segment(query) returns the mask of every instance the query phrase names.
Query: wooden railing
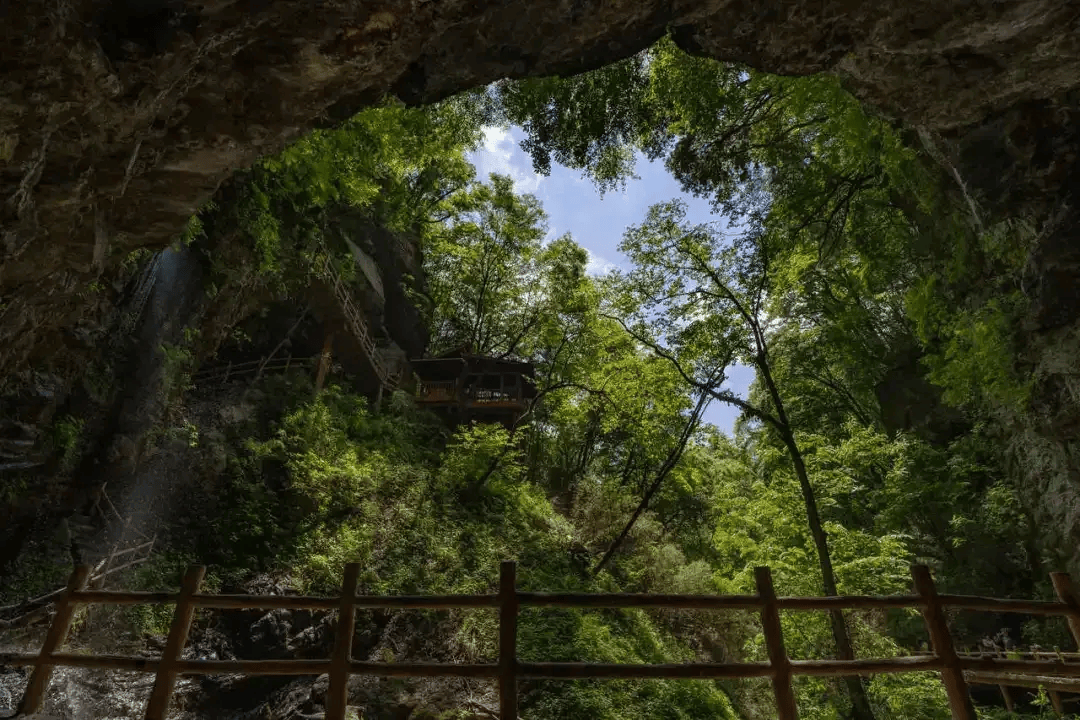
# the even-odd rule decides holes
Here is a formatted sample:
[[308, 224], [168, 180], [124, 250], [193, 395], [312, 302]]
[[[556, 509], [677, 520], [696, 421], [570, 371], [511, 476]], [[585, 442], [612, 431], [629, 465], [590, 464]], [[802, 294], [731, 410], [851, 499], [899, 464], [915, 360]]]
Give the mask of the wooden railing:
[[459, 398], [458, 386], [455, 381], [422, 381], [417, 385], [416, 398], [418, 402], [442, 403], [455, 402], [462, 398], [469, 406], [497, 405], [512, 404], [524, 405], [524, 400], [520, 389], [491, 389], [475, 387], [466, 388]]
[[[110, 577], [147, 561], [153, 552], [156, 536], [122, 548], [118, 542], [107, 555], [93, 566], [88, 575], [88, 587], [98, 587]], [[61, 588], [32, 599], [6, 606], [0, 607], [0, 631], [29, 625], [48, 615], [50, 607], [65, 591]], [[6, 619], [3, 615], [11, 616]]]
[[[53, 666], [98, 668], [155, 673], [156, 677], [144, 717], [148, 720], [164, 720], [178, 675], [237, 673], [253, 676], [308, 676], [329, 674], [326, 720], [343, 720], [346, 716], [348, 679], [353, 675], [396, 677], [446, 676], [497, 679], [502, 719], [518, 718], [518, 679], [771, 678], [779, 720], [795, 720], [797, 714], [791, 679], [797, 676], [842, 676], [931, 671], [940, 672], [954, 720], [977, 720], [968, 691], [968, 677], [977, 673], [994, 673], [989, 683], [998, 685], [1001, 673], [1046, 682], [1080, 677], [1080, 666], [1057, 660], [1027, 660], [957, 654], [946, 621], [945, 609], [1066, 616], [1074, 640], [1080, 641], [1080, 602], [1068, 575], [1057, 572], [1051, 577], [1060, 601], [1031, 601], [939, 594], [925, 565], [912, 568], [915, 596], [776, 597], [769, 568], [756, 568], [757, 595], [701, 596], [638, 594], [525, 593], [516, 588], [516, 563], [503, 562], [497, 595], [367, 597], [355, 595], [360, 565], [347, 564], [340, 597], [211, 595], [198, 592], [206, 569], [197, 565], [187, 572], [178, 593], [85, 590], [89, 568], [76, 567], [63, 594], [57, 599], [54, 619], [39, 654], [0, 654], [0, 663], [34, 667], [18, 711], [24, 715], [41, 710]], [[516, 656], [517, 623], [521, 607], [566, 608], [671, 608], [698, 610], [753, 610], [761, 614], [768, 662], [708, 663], [638, 665], [566, 662], [522, 662]], [[499, 612], [499, 655], [495, 663], [458, 664], [355, 661], [351, 656], [356, 609], [396, 609], [493, 608]], [[339, 614], [332, 657], [325, 660], [183, 660], [182, 656], [196, 608], [240, 609], [244, 608], [337, 610]], [[931, 640], [933, 653], [921, 656], [848, 660], [790, 660], [785, 650], [780, 611], [917, 608], [922, 612]], [[166, 644], [160, 659], [61, 653], [77, 606], [91, 603], [131, 604], [174, 603], [176, 607]]]
[[321, 270], [321, 275], [331, 287], [344, 316], [351, 334], [355, 337], [362, 348], [380, 383], [387, 390], [395, 390], [401, 379], [400, 370], [390, 370], [382, 360], [363, 315], [356, 306], [348, 287], [342, 280], [340, 273], [328, 253]]
[[457, 385], [456, 381], [422, 381], [417, 384], [416, 395], [417, 402], [433, 402], [438, 403], [453, 402], [457, 402]]
[[294, 357], [290, 355], [282, 358], [263, 358], [242, 363], [229, 363], [201, 369], [192, 375], [192, 381], [202, 383], [220, 382], [224, 383], [232, 379], [254, 375], [263, 372], [285, 372], [293, 368], [307, 368], [313, 364], [313, 359], [308, 357]]
[[[1080, 694], [1080, 677], [1059, 677], [1021, 674], [999, 671], [965, 671], [964, 676], [969, 684], [998, 685], [1007, 712], [1015, 712], [1015, 698], [1011, 688], [1042, 689], [1047, 692], [1052, 708], [1058, 717], [1064, 716], [1064, 703], [1060, 693]], [[1074, 664], [1080, 662], [1080, 653], [1043, 650], [1009, 650], [1000, 649], [993, 651], [971, 651], [957, 652], [960, 658], [975, 658], [996, 657], [1010, 659], [1052, 660], [1056, 659], [1063, 663], [1070, 662]], [[917, 655], [933, 655], [921, 652]]]

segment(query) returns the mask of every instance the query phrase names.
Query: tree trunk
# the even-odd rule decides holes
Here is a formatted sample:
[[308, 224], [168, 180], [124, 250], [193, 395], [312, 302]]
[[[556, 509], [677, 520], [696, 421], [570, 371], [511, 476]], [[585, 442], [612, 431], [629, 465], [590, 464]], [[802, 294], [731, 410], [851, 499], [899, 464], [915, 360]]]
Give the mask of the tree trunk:
[[653, 483], [649, 486], [631, 518], [592, 571], [592, 576], [596, 577], [614, 555], [616, 551], [623, 542], [642, 513], [647, 509], [652, 497], [658, 490], [670, 472], [681, 458], [688, 442], [699, 423], [702, 414], [708, 405], [710, 394], [703, 392], [681, 435], [658, 471]]
[[[823, 582], [823, 589], [826, 596], [839, 596], [828, 544], [828, 538], [822, 524], [816, 500], [801, 451], [796, 441], [781, 397], [772, 374], [766, 350], [765, 338], [759, 327], [753, 326], [754, 336], [758, 351], [756, 364], [775, 407], [778, 430], [790, 456], [804, 499], [808, 522], [818, 558]], [[846, 676], [844, 681], [852, 706], [852, 720], [876, 720], [866, 689], [861, 676]], [[842, 660], [854, 660], [854, 651], [842, 611], [838, 609], [830, 611], [831, 629], [837, 649], [838, 658]]]
[[[803, 495], [809, 524], [823, 579], [823, 588], [826, 596], [839, 596], [828, 544], [828, 538], [821, 521], [815, 497], [801, 452], [790, 429], [783, 429], [782, 433], [784, 442], [789, 452]], [[844, 680], [852, 705], [852, 720], [876, 720], [861, 676], [846, 676]], [[830, 612], [831, 626], [839, 660], [855, 660], [851, 641], [842, 611], [836, 608]]]

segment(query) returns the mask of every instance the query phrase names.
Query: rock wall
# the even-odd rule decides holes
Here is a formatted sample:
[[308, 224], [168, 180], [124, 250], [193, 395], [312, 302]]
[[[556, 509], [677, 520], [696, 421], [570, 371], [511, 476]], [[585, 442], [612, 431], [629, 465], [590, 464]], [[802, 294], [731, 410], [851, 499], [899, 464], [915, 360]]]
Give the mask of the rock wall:
[[1024, 0], [1009, 3], [935, 0], [748, 2], [744, 0], [488, 0], [331, 0], [314, 4], [300, 0], [28, 0], [0, 3], [0, 194], [3, 198], [2, 263], [0, 275], [0, 379], [30, 364], [57, 363], [79, 347], [65, 330], [95, 320], [95, 310], [78, 293], [136, 247], [163, 247], [226, 176], [315, 126], [341, 120], [388, 92], [416, 104], [507, 76], [576, 72], [598, 66], [643, 48], [671, 28], [678, 43], [690, 50], [780, 73], [839, 72], [858, 96], [943, 138], [960, 171], [986, 190], [1031, 195], [1051, 204], [1067, 175], [1075, 175], [1076, 89], [1080, 84], [1080, 8], [1057, 0]]

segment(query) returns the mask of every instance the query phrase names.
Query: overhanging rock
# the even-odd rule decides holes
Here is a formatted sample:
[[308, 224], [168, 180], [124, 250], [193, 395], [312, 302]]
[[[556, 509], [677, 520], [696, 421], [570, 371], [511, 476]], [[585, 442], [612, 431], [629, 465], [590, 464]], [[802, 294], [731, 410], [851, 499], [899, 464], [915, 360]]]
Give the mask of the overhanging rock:
[[952, 142], [961, 174], [969, 172], [989, 192], [1026, 202], [1038, 198], [1053, 206], [1075, 170], [1077, 88], [1080, 83], [1080, 31], [1077, 5], [1059, 0], [1018, 0], [1006, 3], [965, 0], [698, 0], [323, 0], [205, 0], [1, 0], [0, 5], [0, 182], [3, 198], [0, 292], [0, 378], [71, 348], [70, 328], [102, 311], [84, 296], [92, 281], [136, 247], [162, 247], [225, 177], [317, 125], [338, 122], [390, 92], [410, 103], [425, 103], [502, 77], [576, 72], [596, 67], [644, 48], [668, 30], [688, 50], [778, 73], [839, 72], [860, 98]]

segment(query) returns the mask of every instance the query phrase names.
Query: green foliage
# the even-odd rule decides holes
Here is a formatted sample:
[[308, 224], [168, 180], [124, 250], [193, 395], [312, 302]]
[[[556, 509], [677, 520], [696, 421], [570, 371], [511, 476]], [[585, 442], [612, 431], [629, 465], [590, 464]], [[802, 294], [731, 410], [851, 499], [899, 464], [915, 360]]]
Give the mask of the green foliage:
[[[823, 588], [826, 537], [838, 591], [850, 594], [907, 593], [911, 562], [931, 563], [945, 591], [1028, 596], [1045, 592], [1031, 519], [1005, 472], [990, 420], [1001, 410], [1022, 411], [1029, 395], [1015, 330], [1028, 310], [1021, 277], [1035, 234], [1023, 223], [1005, 222], [974, 232], [934, 165], [908, 145], [903, 131], [866, 112], [832, 77], [782, 78], [686, 55], [665, 39], [638, 56], [582, 76], [509, 82], [420, 111], [389, 104], [360, 114], [336, 130], [315, 133], [248, 172], [232, 200], [204, 213], [188, 233], [230, 239], [212, 259], [217, 290], [253, 286], [283, 297], [306, 289], [314, 264], [342, 256], [351, 213], [421, 238], [429, 290], [425, 305], [436, 352], [459, 348], [532, 362], [540, 398], [511, 430], [499, 425], [444, 426], [397, 393], [379, 414], [345, 387], [331, 387], [312, 401], [311, 380], [301, 375], [265, 378], [252, 394], [256, 414], [192, 450], [228, 455], [211, 494], [193, 499], [173, 542], [190, 556], [217, 565], [223, 582], [237, 582], [254, 569], [285, 575], [301, 592], [335, 592], [345, 562], [362, 563], [361, 593], [489, 593], [501, 559], [518, 559], [522, 587], [538, 590], [709, 593], [754, 593], [754, 567], [769, 565], [781, 595], [817, 595]], [[659, 203], [623, 235], [630, 268], [598, 280], [586, 276], [587, 253], [568, 236], [546, 241], [546, 217], [536, 197], [517, 195], [507, 176], [477, 181], [463, 154], [477, 144], [481, 122], [519, 122], [537, 170], [557, 162], [582, 169], [606, 190], [631, 176], [636, 158], [662, 159], [686, 192], [706, 198], [727, 223], [689, 225], [682, 201]], [[640, 663], [766, 659], [757, 621], [741, 616], [701, 619], [691, 614], [548, 610], [522, 613], [519, 650], [526, 659]], [[770, 717], [769, 688], [751, 683], [619, 682], [525, 683], [521, 715], [527, 718]], [[876, 676], [867, 685], [876, 718], [948, 718], [943, 688], [933, 675]], [[852, 612], [846, 617], [856, 657], [907, 655], [922, 643], [920, 622], [910, 613]], [[897, 372], [940, 387], [942, 401], [964, 408], [967, 420], [937, 423], [914, 417], [917, 403], [899, 423], [886, 407]], [[436, 653], [489, 661], [496, 649], [495, 617], [482, 612], [449, 614]], [[789, 651], [796, 658], [832, 658], [836, 652], [828, 615], [790, 612], [781, 618]], [[800, 717], [824, 720], [852, 715], [847, 686], [833, 678], [802, 678], [796, 686]], [[676, 442], [700, 392], [745, 411], [733, 439], [700, 427], [681, 453]], [[602, 574], [591, 572], [662, 470], [665, 478]], [[726, 374], [739, 363], [759, 370], [749, 397], [735, 397], [725, 386]], [[1002, 620], [993, 616], [955, 622], [957, 637], [971, 644]], [[1063, 642], [1063, 628], [1036, 620], [1022, 627], [1025, 641]], [[167, 365], [184, 367], [184, 350], [168, 348]]]
[[51, 430], [51, 441], [55, 454], [58, 459], [59, 472], [68, 473], [74, 469], [81, 455], [81, 441], [84, 425], [84, 419], [66, 415], [53, 422]]
[[525, 334], [546, 315], [545, 297], [533, 283], [542, 272], [542, 242], [546, 228], [546, 220], [537, 198], [528, 195], [519, 197], [514, 193], [512, 180], [508, 176], [492, 175], [489, 184], [478, 184], [453, 197], [454, 220], [444, 231], [433, 238], [427, 263], [435, 312], [431, 325], [435, 330], [434, 348], [436, 352], [466, 345], [481, 354], [494, 353], [527, 354], [528, 348], [521, 347]]
[[[287, 573], [298, 590], [314, 593], [334, 593], [346, 561], [362, 564], [361, 592], [376, 594], [473, 593], [493, 591], [501, 559], [519, 560], [523, 588], [589, 591], [613, 588], [608, 579], [601, 584], [581, 572], [572, 552], [579, 532], [571, 518], [555, 509], [542, 487], [530, 482], [519, 450], [506, 451], [508, 434], [500, 425], [462, 427], [449, 436], [441, 423], [406, 404], [392, 403], [388, 414], [373, 414], [362, 399], [334, 386], [310, 401], [308, 380], [269, 379], [258, 416], [229, 431], [231, 448], [228, 466], [213, 496], [188, 504], [184, 528], [173, 541], [204, 562], [210, 562], [226, 583], [255, 568]], [[520, 632], [522, 658], [672, 663], [693, 657], [691, 647], [656, 618], [640, 613], [543, 612], [523, 614]], [[714, 683], [674, 681], [649, 683], [573, 683], [534, 688], [525, 694], [523, 714], [535, 718], [573, 718], [598, 713], [603, 717], [737, 718], [724, 692]], [[495, 649], [494, 617], [486, 613], [454, 614], [455, 634], [446, 640], [472, 658], [492, 657]], [[134, 619], [149, 632], [157, 632], [160, 619], [152, 614]], [[152, 582], [169, 569], [155, 566], [144, 571]], [[481, 473], [488, 476], [482, 487], [474, 482]]]
[[153, 256], [153, 252], [147, 248], [137, 248], [125, 254], [121, 263], [121, 273], [126, 276], [130, 275], [144, 262]]
[[[631, 174], [633, 152], [664, 160], [685, 191], [710, 199], [717, 210], [743, 226], [725, 236], [715, 225], [688, 226], [679, 201], [655, 205], [641, 224], [628, 229], [622, 247], [634, 267], [609, 281], [609, 312], [622, 318], [635, 338], [676, 360], [697, 387], [713, 386], [721, 401], [724, 374], [735, 362], [763, 367], [767, 348], [768, 382], [758, 373], [737, 447], [714, 441], [698, 471], [697, 500], [678, 509], [713, 525], [713, 553], [707, 556], [720, 590], [746, 592], [754, 564], [769, 564], [785, 592], [811, 595], [821, 586], [812, 569], [815, 549], [799, 519], [801, 502], [780, 426], [795, 431], [828, 534], [841, 592], [905, 592], [910, 561], [931, 559], [957, 587], [984, 583], [999, 592], [1015, 592], [1030, 579], [1030, 553], [1015, 548], [1029, 525], [1009, 486], [992, 477], [997, 460], [981, 429], [942, 447], [912, 435], [883, 433], [879, 384], [899, 358], [921, 350], [926, 379], [942, 387], [944, 401], [968, 408], [1023, 408], [1031, 385], [1018, 370], [1015, 329], [1026, 311], [1025, 297], [1011, 285], [1026, 259], [1024, 225], [1009, 224], [980, 235], [967, 227], [962, 211], [948, 205], [937, 170], [884, 121], [869, 115], [830, 78], [776, 78], [686, 55], [663, 41], [639, 56], [587, 76], [506, 83], [497, 89], [508, 119], [523, 125], [536, 168], [544, 172], [553, 160], [585, 170], [605, 189]], [[874, 680], [870, 695], [885, 717], [946, 717], [941, 687], [924, 678], [904, 684], [890, 678]], [[857, 651], [896, 654], [913, 641], [899, 620], [852, 618]], [[845, 711], [835, 682], [805, 681], [800, 686], [800, 709], [805, 717], [832, 717]], [[821, 619], [791, 627], [791, 647], [815, 657], [832, 651], [827, 624]], [[979, 557], [998, 557], [1013, 573], [989, 570]], [[988, 278], [999, 278], [988, 296], [971, 292]], [[962, 625], [969, 637], [986, 629]]]
[[[132, 590], [179, 591], [179, 579], [183, 575], [191, 559], [173, 554], [160, 554], [153, 557], [147, 562], [139, 566], [130, 573], [127, 579]], [[171, 605], [159, 604], [155, 605], [135, 605], [126, 609], [127, 619], [135, 635], [151, 635], [164, 636], [168, 634], [174, 609]]]
[[450, 197], [471, 182], [474, 172], [463, 153], [478, 144], [483, 117], [478, 96], [467, 96], [422, 109], [410, 109], [391, 102], [359, 114], [333, 130], [315, 131], [274, 157], [265, 158], [239, 177], [227, 199], [203, 209], [192, 221], [188, 235], [195, 238], [199, 232], [212, 239], [210, 286], [215, 297], [234, 288], [250, 295], [255, 290], [280, 298], [306, 289], [328, 254], [334, 257], [348, 255], [339, 225], [342, 215], [359, 215], [396, 231], [406, 231], [423, 241], [448, 216]]
[[190, 348], [183, 345], [176, 345], [166, 342], [161, 345], [160, 350], [162, 354], [162, 391], [166, 398], [174, 399], [190, 388], [194, 357]]
[[[189, 218], [184, 230], [178, 239], [177, 246], [188, 246], [201, 238], [205, 237], [205, 229], [201, 218], [199, 214], [195, 214]], [[209, 203], [201, 210], [205, 212], [213, 209], [213, 204]]]
[[70, 576], [69, 538], [66, 531], [67, 527], [64, 523], [48, 536], [36, 541], [31, 541], [31, 547], [6, 572], [0, 583], [0, 602], [4, 605], [12, 605], [36, 598], [62, 587]]
[[940, 347], [939, 351], [928, 356], [929, 378], [944, 389], [943, 398], [957, 407], [976, 407], [987, 404], [1018, 410], [1023, 409], [1030, 394], [1032, 379], [1021, 377], [1016, 366], [1015, 329], [1027, 306], [1027, 298], [1018, 292], [990, 299], [982, 306], [969, 310], [949, 310], [941, 305], [942, 298], [935, 288], [935, 278], [931, 276], [913, 290], [910, 300], [913, 315], [918, 319], [921, 339]]

